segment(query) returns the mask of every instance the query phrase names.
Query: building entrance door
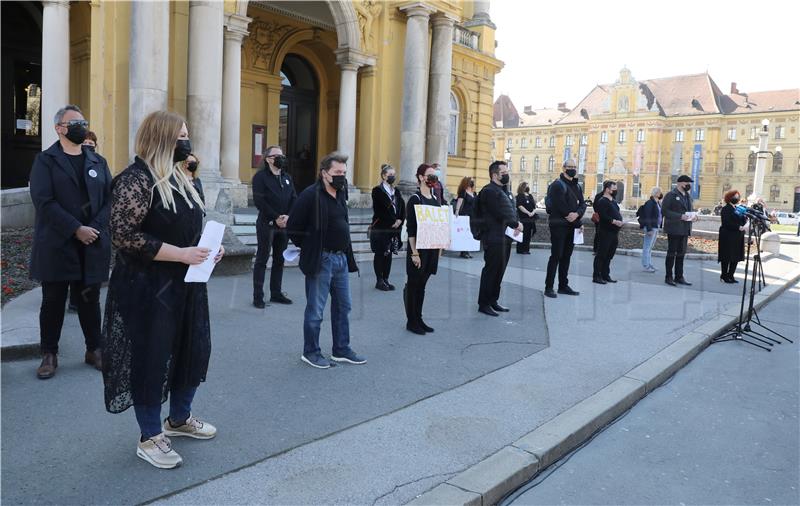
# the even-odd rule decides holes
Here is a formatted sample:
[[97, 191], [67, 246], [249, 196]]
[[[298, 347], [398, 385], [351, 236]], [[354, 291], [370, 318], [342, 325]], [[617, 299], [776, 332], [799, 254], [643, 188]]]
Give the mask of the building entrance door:
[[299, 56], [290, 53], [285, 59], [281, 69], [281, 74], [283, 87], [280, 100], [279, 121], [279, 143], [288, 160], [288, 171], [292, 177], [297, 191], [299, 192], [316, 181], [318, 170], [316, 157], [317, 149], [318, 111], [319, 90], [316, 77], [310, 65]]

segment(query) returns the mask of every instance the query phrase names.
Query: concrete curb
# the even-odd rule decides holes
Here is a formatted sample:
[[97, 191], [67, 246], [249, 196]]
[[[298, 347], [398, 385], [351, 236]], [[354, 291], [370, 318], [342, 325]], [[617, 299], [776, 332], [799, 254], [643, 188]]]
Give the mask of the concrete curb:
[[[687, 253], [684, 257], [688, 260], [717, 260], [717, 254], [703, 253]], [[618, 248], [615, 253], [617, 255], [641, 257], [641, 249], [620, 249]], [[551, 243], [533, 242], [530, 246], [535, 249], [551, 249]], [[591, 251], [593, 250], [592, 246], [586, 245], [577, 245], [573, 248], [578, 251]], [[657, 250], [653, 250], [650, 254], [654, 257], [666, 257], [666, 252]]]
[[[663, 383], [694, 358], [710, 344], [712, 340], [733, 326], [738, 317], [738, 303], [725, 308], [718, 316], [686, 334], [598, 392], [578, 403], [497, 452], [411, 501], [411, 505], [493, 505], [566, 455], [614, 420]], [[758, 310], [800, 281], [800, 268], [790, 272], [785, 283], [766, 286], [756, 297], [754, 305]]]

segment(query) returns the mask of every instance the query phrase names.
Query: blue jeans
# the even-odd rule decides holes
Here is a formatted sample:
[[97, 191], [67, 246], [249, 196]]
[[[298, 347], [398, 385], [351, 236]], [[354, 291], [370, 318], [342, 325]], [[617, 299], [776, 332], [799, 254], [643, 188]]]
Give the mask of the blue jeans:
[[309, 355], [320, 352], [319, 343], [319, 337], [323, 314], [329, 292], [331, 296], [331, 314], [333, 345], [332, 351], [335, 356], [342, 356], [350, 352], [349, 341], [349, 315], [351, 308], [351, 297], [349, 285], [349, 274], [346, 255], [342, 253], [335, 253], [323, 252], [320, 270], [316, 276], [306, 276], [305, 287], [307, 302], [304, 317], [304, 355]]
[[[150, 405], [135, 404], [134, 407], [136, 417], [143, 438], [147, 439], [159, 434], [163, 431], [162, 427], [161, 412], [161, 405], [148, 406]], [[169, 395], [170, 405], [169, 417], [173, 422], [184, 421], [190, 416], [192, 402], [196, 391], [195, 386], [183, 389], [171, 390]]]
[[645, 268], [652, 267], [652, 262], [651, 257], [652, 249], [656, 241], [658, 234], [658, 229], [653, 229], [649, 232], [653, 233], [650, 236], [646, 230], [643, 241], [642, 256], [642, 266]]

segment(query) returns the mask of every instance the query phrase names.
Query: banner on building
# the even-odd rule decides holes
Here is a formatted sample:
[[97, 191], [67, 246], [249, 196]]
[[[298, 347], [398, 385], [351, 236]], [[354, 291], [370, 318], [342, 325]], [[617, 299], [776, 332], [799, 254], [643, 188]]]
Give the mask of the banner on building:
[[564, 154], [563, 162], [565, 162], [570, 159], [571, 155], [571, 147], [565, 147]]
[[450, 241], [450, 206], [445, 206], [441, 207], [424, 205], [414, 205], [417, 224], [417, 228], [416, 245], [417, 249], [448, 249]]
[[644, 147], [642, 144], [637, 144], [634, 149], [633, 173], [636, 177], [640, 174], [642, 166], [643, 161], [643, 157]]
[[699, 198], [700, 190], [700, 178], [702, 159], [702, 144], [695, 144], [692, 159], [692, 163], [691, 178], [693, 179], [693, 183], [691, 187], [691, 195], [693, 199]]
[[600, 144], [599, 151], [597, 167], [597, 174], [604, 174], [606, 162], [606, 144]]
[[672, 160], [671, 171], [672, 175], [676, 176], [680, 174], [682, 169], [682, 162], [683, 154], [682, 156], [683, 144], [681, 143], [677, 143], [673, 145]]
[[580, 146], [579, 149], [578, 174], [584, 174], [585, 170], [586, 162], [586, 146]]

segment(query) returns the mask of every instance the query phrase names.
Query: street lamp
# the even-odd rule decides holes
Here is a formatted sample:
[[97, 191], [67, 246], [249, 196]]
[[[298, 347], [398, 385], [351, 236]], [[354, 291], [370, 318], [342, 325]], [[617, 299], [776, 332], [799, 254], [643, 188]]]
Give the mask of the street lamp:
[[759, 132], [759, 147], [751, 146], [750, 151], [757, 156], [754, 179], [752, 194], [747, 197], [749, 203], [757, 202], [759, 198], [762, 198], [766, 161], [768, 155], [773, 157], [782, 150], [781, 146], [777, 146], [774, 152], [768, 150], [768, 135], [769, 137], [768, 127], [770, 123], [768, 119], [763, 119], [761, 123], [762, 128]]

